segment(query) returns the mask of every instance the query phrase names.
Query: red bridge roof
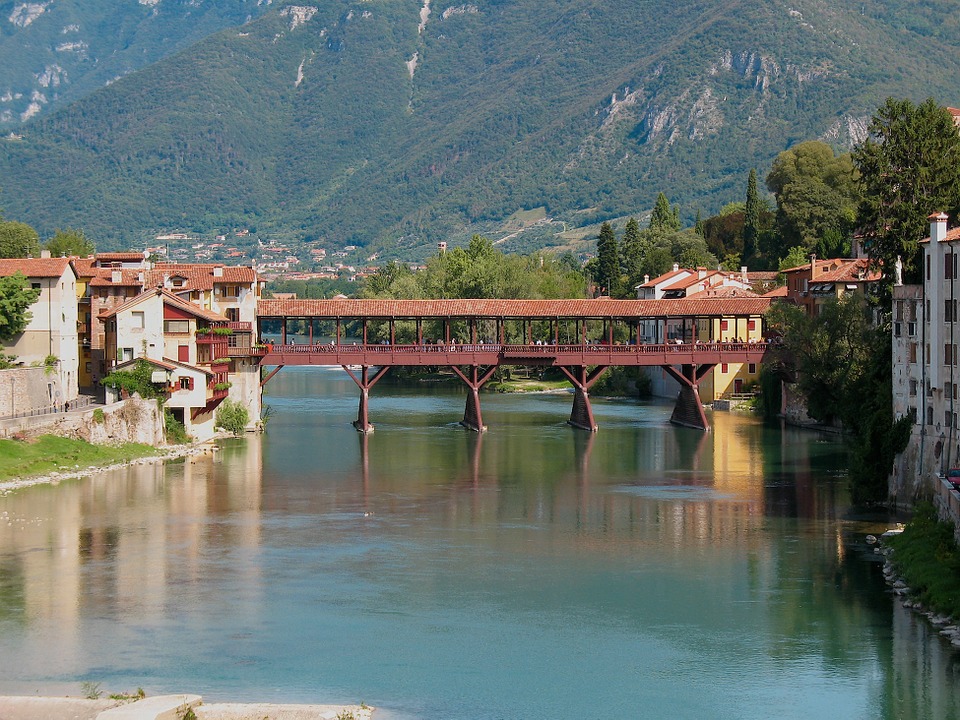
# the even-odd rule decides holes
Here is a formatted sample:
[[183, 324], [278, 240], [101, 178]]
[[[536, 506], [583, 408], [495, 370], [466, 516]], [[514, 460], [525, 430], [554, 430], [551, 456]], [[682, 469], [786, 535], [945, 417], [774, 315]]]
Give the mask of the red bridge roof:
[[559, 300], [475, 299], [421, 300], [347, 299], [319, 300], [292, 300], [260, 299], [256, 313], [261, 318], [281, 317], [298, 318], [383, 318], [427, 318], [450, 317], [475, 318], [630, 318], [683, 317], [694, 318], [762, 315], [774, 300], [766, 297], [694, 297], [689, 298], [654, 300], [573, 299]]

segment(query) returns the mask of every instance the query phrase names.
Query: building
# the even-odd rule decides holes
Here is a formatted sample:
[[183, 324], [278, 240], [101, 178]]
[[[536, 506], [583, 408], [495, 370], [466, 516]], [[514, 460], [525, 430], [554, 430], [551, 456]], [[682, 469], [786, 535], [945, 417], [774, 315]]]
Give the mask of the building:
[[893, 410], [895, 419], [912, 415], [913, 421], [908, 447], [896, 460], [895, 472], [900, 492], [907, 496], [900, 499], [909, 503], [924, 492], [923, 480], [960, 464], [960, 434], [958, 430], [960, 367], [960, 314], [960, 285], [958, 281], [958, 256], [960, 252], [960, 227], [948, 230], [946, 214], [930, 215], [930, 236], [920, 242], [923, 253], [923, 285], [904, 286], [898, 282], [893, 289], [892, 345], [893, 379]]
[[77, 276], [69, 260], [65, 258], [51, 258], [47, 252], [43, 258], [0, 259], [0, 277], [9, 277], [19, 272], [24, 275], [31, 287], [40, 291], [38, 299], [29, 309], [31, 318], [25, 330], [3, 345], [3, 352], [16, 358], [17, 363], [26, 366], [47, 366], [51, 368], [47, 381], [51, 406], [60, 408], [78, 397], [78, 331]]
[[[231, 339], [237, 334], [225, 316], [179, 298], [163, 288], [155, 287], [147, 290], [123, 304], [102, 312], [99, 318], [104, 327], [104, 343], [108, 372], [127, 370], [142, 357], [153, 366], [153, 380], [166, 391], [165, 405], [184, 426], [187, 433], [199, 440], [207, 439], [214, 434], [215, 411], [221, 402], [228, 397], [233, 386], [232, 375]], [[259, 403], [256, 403], [257, 414], [251, 416], [254, 424], [259, 417]]]
[[814, 254], [809, 263], [782, 271], [786, 277], [787, 299], [803, 308], [812, 316], [818, 315], [822, 305], [830, 300], [837, 300], [852, 292], [866, 293], [879, 282], [882, 276], [878, 271], [870, 269], [868, 258], [818, 260]]

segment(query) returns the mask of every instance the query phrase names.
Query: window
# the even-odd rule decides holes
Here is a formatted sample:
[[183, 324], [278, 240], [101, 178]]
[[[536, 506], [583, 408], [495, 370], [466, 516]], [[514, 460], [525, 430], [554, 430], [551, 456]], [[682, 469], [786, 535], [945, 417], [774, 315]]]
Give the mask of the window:
[[188, 376], [184, 376], [179, 378], [179, 383], [180, 389], [185, 390], [192, 390], [194, 386], [193, 378]]
[[952, 426], [952, 415], [951, 411], [947, 410], [944, 414], [944, 424], [947, 428]]
[[899, 321], [903, 321], [904, 309], [904, 302], [901, 300], [897, 300], [894, 305], [895, 311], [895, 320]]
[[171, 334], [184, 334], [189, 333], [189, 321], [185, 320], [164, 320], [164, 332]]
[[748, 373], [752, 375], [757, 373], [756, 372], [757, 367], [755, 363], [749, 363], [748, 366]]
[[915, 322], [917, 318], [916, 317], [916, 313], [917, 307], [915, 301], [910, 301], [907, 306], [907, 320], [910, 322]]
[[142, 311], [133, 311], [131, 314], [132, 323], [132, 327], [136, 329], [143, 329], [145, 326], [145, 313]]
[[751, 319], [752, 320], [748, 320], [748, 330], [755, 330], [756, 326], [756, 321]]
[[728, 364], [726, 363], [722, 363], [721, 366], [721, 372], [723, 373], [727, 373], [728, 371]]
[[41, 288], [41, 283], [37, 282], [31, 282], [31, 288], [34, 290], [40, 290]]
[[910, 343], [909, 350], [909, 363], [917, 363], [917, 343]]
[[952, 389], [951, 388], [952, 385], [949, 381], [945, 383], [944, 388], [944, 396], [945, 398], [949, 398], [952, 393]]
[[916, 322], [909, 322], [907, 325], [907, 333], [911, 336], [915, 336], [917, 332], [916, 326]]
[[944, 365], [952, 365], [952, 349], [950, 344], [944, 344]]
[[902, 335], [901, 328], [902, 323], [898, 322], [894, 322], [894, 336], [899, 337]]
[[918, 384], [916, 379], [911, 378], [909, 382], [909, 395], [914, 398], [917, 394], [917, 386]]
[[926, 409], [926, 425], [933, 425], [933, 408], [929, 406]]
[[729, 324], [727, 320], [721, 320], [720, 324], [720, 328], [722, 332], [728, 330], [728, 326]]
[[118, 361], [123, 362], [133, 360], [133, 348], [118, 348]]

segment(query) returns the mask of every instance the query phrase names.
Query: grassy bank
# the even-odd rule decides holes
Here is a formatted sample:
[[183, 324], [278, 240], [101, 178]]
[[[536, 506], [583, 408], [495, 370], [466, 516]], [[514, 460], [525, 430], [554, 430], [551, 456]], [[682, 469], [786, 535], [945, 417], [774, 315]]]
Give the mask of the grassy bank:
[[566, 380], [509, 379], [511, 380], [494, 381], [485, 386], [485, 390], [504, 393], [541, 392], [570, 390], [572, 385]]
[[0, 482], [26, 478], [57, 472], [68, 472], [75, 469], [119, 463], [139, 458], [158, 455], [160, 451], [148, 445], [130, 443], [117, 446], [99, 446], [76, 440], [49, 435], [45, 435], [33, 440], [22, 441], [12, 440], [0, 440]]
[[902, 534], [887, 541], [894, 550], [892, 561], [899, 574], [921, 602], [927, 607], [960, 619], [960, 549], [954, 539], [952, 525], [939, 521], [933, 506], [927, 503], [918, 507], [915, 515]]

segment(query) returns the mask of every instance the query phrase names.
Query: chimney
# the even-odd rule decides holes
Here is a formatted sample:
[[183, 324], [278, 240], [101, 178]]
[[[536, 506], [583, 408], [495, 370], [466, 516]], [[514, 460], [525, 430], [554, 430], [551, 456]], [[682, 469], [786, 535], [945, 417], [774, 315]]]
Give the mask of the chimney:
[[223, 265], [215, 265], [213, 269], [213, 276], [216, 278], [223, 278]]
[[111, 273], [111, 283], [118, 284], [122, 283], [123, 278], [122, 274], [122, 270], [114, 269]]
[[447, 243], [443, 241], [439, 242], [438, 243], [438, 250], [439, 254], [444, 254], [446, 251], [447, 247]]
[[673, 266], [673, 271], [675, 272], [679, 270], [679, 265], [678, 263], [674, 263]]
[[706, 268], [704, 267], [696, 267], [698, 278], [700, 281], [706, 277]]
[[740, 269], [742, 282], [745, 284], [749, 284], [748, 271], [747, 266], [741, 266]]
[[51, 254], [49, 250], [47, 249], [42, 249], [40, 253], [40, 258], [43, 259], [47, 259], [51, 258]]
[[818, 272], [817, 263], [817, 257], [815, 253], [810, 254], [810, 281], [812, 282], [816, 277]]
[[649, 274], [645, 274], [643, 280], [643, 284], [645, 284], [649, 283], [650, 279], [650, 278]]
[[930, 221], [930, 237], [931, 243], [936, 242], [942, 242], [946, 239], [947, 229], [947, 223], [948, 217], [946, 213], [939, 213], [931, 214], [928, 218]]

